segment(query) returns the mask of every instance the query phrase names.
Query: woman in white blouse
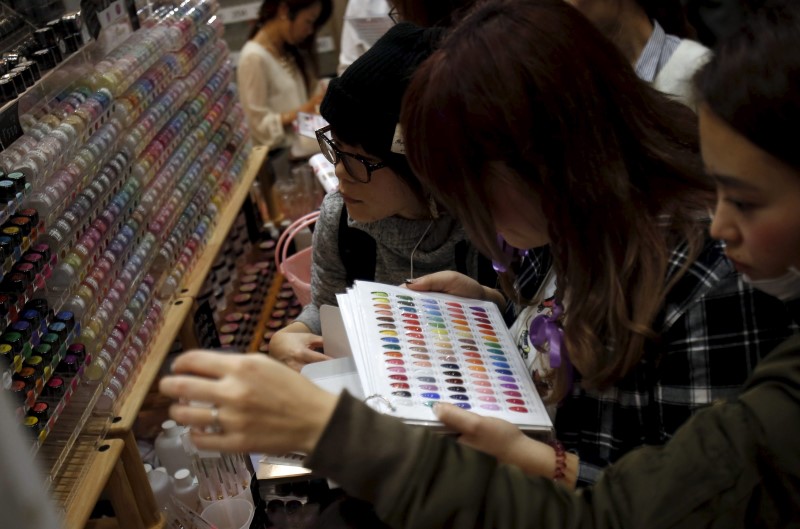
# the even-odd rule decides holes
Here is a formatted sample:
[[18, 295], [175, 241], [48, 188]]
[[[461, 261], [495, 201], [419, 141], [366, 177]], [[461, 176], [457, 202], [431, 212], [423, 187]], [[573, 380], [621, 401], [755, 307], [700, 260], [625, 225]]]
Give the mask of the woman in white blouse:
[[240, 54], [237, 72], [240, 99], [245, 113], [254, 143], [266, 146], [271, 150], [292, 147], [295, 137], [292, 125], [299, 112], [314, 113], [324, 94], [321, 90], [314, 93], [315, 77], [312, 72], [314, 36], [319, 28], [330, 16], [332, 8], [331, 0], [264, 0], [260, 9], [258, 20]]

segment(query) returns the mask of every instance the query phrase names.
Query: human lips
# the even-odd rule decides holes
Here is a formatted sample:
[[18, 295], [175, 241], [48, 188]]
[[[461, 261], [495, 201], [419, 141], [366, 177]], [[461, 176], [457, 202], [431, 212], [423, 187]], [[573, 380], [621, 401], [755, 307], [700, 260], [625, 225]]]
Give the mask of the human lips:
[[346, 204], [354, 204], [362, 202], [361, 200], [358, 200], [350, 196], [343, 193], [340, 193], [343, 200]]
[[733, 265], [736, 268], [738, 272], [751, 276], [753, 275], [754, 269], [751, 267], [729, 256], [726, 256]]

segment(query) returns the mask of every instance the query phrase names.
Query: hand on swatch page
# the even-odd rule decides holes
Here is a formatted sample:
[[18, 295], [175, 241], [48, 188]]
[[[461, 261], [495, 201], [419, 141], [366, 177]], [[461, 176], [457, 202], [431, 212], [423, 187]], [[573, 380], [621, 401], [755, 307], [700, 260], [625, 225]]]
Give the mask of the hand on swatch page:
[[[337, 396], [323, 390], [285, 365], [264, 355], [221, 353], [195, 350], [180, 355], [172, 365], [173, 374], [162, 379], [158, 388], [163, 394], [178, 401], [170, 407], [170, 416], [179, 423], [192, 427], [192, 439], [197, 448], [230, 452], [261, 452], [277, 454], [295, 451], [310, 453], [316, 445], [336, 406]], [[191, 402], [207, 403], [204, 407], [187, 404]], [[206, 433], [211, 425], [216, 426], [211, 433]]]
[[493, 456], [500, 462], [519, 467], [526, 475], [551, 477], [555, 469], [555, 452], [549, 445], [529, 438], [516, 426], [504, 420], [478, 415], [450, 404], [441, 403], [435, 406], [433, 411], [441, 422], [449, 429], [459, 434], [458, 442]]
[[409, 290], [420, 291], [439, 292], [467, 298], [492, 301], [502, 309], [505, 305], [505, 299], [499, 291], [483, 286], [475, 280], [463, 274], [453, 271], [442, 271], [420, 277], [404, 284]]
[[298, 372], [307, 364], [331, 359], [331, 357], [317, 351], [323, 344], [323, 337], [307, 332], [303, 332], [293, 329], [292, 325], [274, 334], [270, 341], [269, 355], [287, 365]]

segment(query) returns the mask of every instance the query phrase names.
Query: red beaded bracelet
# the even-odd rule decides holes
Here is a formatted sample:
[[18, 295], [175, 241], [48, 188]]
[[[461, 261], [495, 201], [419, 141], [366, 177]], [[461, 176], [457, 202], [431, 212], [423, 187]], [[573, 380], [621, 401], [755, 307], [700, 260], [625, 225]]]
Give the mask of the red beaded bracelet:
[[563, 480], [565, 478], [566, 464], [566, 453], [562, 443], [557, 440], [553, 440], [549, 442], [550, 446], [554, 449], [556, 461], [553, 479], [555, 481]]

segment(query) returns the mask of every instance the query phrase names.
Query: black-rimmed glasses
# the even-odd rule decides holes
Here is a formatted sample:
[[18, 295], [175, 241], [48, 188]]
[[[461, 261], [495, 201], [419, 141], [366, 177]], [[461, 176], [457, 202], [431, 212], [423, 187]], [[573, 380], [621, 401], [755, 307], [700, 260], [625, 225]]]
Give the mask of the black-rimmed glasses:
[[[360, 155], [339, 150], [328, 136], [331, 130], [331, 126], [329, 125], [316, 131], [316, 135], [321, 151], [327, 160], [335, 165], [341, 160], [347, 172], [353, 180], [363, 183], [369, 183], [373, 172], [388, 165], [384, 162], [373, 162]], [[357, 165], [353, 160], [359, 162]]]
[[396, 24], [401, 21], [400, 20], [400, 16], [398, 11], [396, 7], [393, 6], [390, 10], [388, 14], [388, 16], [392, 21], [392, 22]]

